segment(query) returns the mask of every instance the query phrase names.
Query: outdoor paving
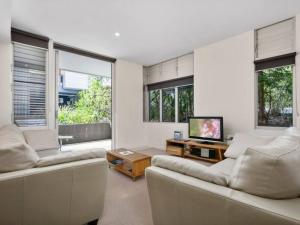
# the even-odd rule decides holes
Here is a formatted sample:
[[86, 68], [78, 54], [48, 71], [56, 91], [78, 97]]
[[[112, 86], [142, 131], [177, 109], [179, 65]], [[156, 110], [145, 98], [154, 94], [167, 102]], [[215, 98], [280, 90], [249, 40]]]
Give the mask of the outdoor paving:
[[70, 151], [70, 150], [74, 151], [78, 151], [86, 149], [101, 148], [105, 148], [103, 149], [110, 150], [111, 148], [111, 139], [107, 139], [105, 140], [95, 141], [87, 142], [72, 144], [67, 144], [62, 146], [62, 151]]

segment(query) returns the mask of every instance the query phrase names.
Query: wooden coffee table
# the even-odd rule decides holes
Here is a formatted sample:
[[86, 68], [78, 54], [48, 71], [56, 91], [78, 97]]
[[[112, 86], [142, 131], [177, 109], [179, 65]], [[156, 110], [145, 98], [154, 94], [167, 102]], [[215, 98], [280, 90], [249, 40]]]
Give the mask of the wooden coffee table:
[[[135, 181], [136, 177], [144, 175], [145, 168], [151, 166], [151, 156], [146, 155], [139, 153], [138, 152], [126, 149], [117, 149], [113, 150], [107, 151], [107, 159], [111, 168], [112, 167], [116, 170], [129, 176]], [[129, 151], [133, 153], [134, 154], [124, 155], [119, 152], [126, 152], [124, 151]], [[117, 162], [120, 164], [113, 164]]]

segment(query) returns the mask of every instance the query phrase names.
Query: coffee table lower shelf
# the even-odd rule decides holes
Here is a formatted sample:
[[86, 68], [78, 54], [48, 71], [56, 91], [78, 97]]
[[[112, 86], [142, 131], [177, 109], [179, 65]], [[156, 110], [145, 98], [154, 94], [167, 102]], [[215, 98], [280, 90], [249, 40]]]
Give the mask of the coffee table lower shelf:
[[[107, 159], [109, 163], [109, 167], [114, 169], [126, 175], [131, 177], [134, 182], [137, 177], [144, 175], [144, 172], [147, 167], [151, 166], [151, 157], [149, 156], [144, 155], [137, 152], [131, 151], [135, 154], [124, 156], [119, 153], [120, 151], [124, 151], [124, 149], [119, 149], [117, 150], [112, 150], [107, 152]], [[111, 162], [115, 160], [121, 160], [124, 162], [123, 163], [116, 165]]]

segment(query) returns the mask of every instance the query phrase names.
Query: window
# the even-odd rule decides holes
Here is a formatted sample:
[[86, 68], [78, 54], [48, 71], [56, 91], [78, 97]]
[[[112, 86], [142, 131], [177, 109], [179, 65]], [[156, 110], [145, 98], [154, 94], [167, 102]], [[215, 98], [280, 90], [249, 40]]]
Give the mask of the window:
[[257, 72], [258, 109], [258, 116], [257, 118], [258, 126], [287, 127], [293, 126], [293, 65], [281, 66], [283, 67], [271, 68], [265, 69]]
[[295, 17], [263, 28], [256, 30], [255, 35], [256, 39], [255, 66], [257, 85], [256, 95], [257, 95], [256, 103], [257, 107], [256, 120], [256, 126], [273, 127], [289, 127], [294, 125], [294, 98], [293, 83], [295, 59]]
[[149, 92], [149, 121], [155, 122], [159, 122], [160, 120], [160, 90], [152, 90], [150, 91]]
[[14, 43], [13, 48], [14, 61], [13, 72], [13, 97], [14, 119], [15, 124], [22, 127], [37, 126], [44, 126], [47, 124], [46, 119], [46, 70], [47, 54], [47, 50], [22, 44]]
[[153, 122], [188, 122], [188, 117], [193, 116], [194, 107], [193, 94], [193, 76], [185, 77], [168, 81], [160, 82], [147, 85], [146, 91], [148, 91], [149, 109], [147, 110], [148, 114], [148, 121]]
[[188, 117], [194, 116], [193, 115], [194, 110], [193, 93], [193, 85], [189, 85], [189, 86], [178, 87], [178, 122], [188, 122]]
[[175, 122], [175, 88], [171, 88], [167, 89], [162, 89], [162, 121], [165, 122]]

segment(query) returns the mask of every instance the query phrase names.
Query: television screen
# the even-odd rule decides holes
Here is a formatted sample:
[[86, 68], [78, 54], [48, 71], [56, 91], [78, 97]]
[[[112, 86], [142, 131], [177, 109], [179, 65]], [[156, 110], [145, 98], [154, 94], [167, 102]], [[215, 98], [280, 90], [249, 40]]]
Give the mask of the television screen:
[[192, 117], [190, 118], [189, 119], [189, 137], [191, 138], [195, 138], [207, 140], [223, 141], [223, 118], [221, 117]]

